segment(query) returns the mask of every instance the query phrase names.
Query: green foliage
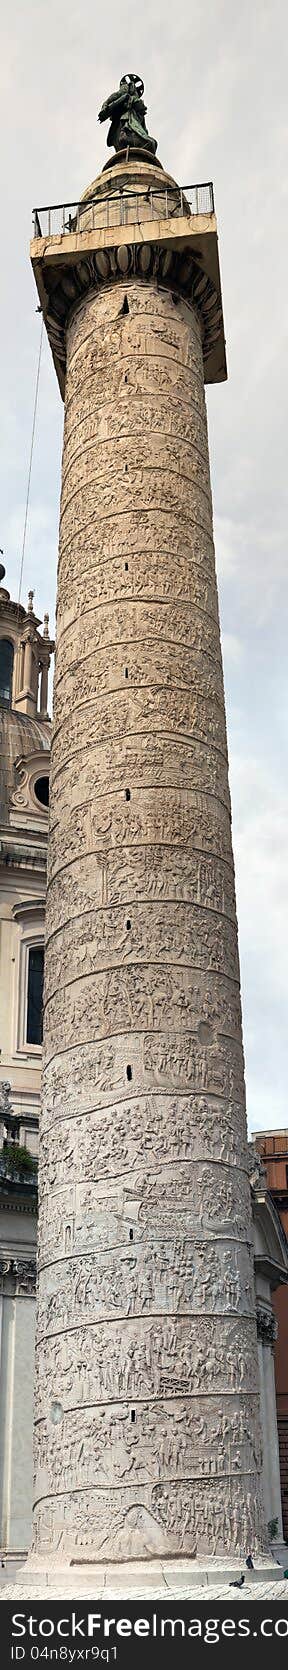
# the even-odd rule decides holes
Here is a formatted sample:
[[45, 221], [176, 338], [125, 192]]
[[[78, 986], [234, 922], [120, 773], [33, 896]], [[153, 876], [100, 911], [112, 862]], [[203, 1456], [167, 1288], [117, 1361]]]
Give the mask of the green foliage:
[[272, 1542], [278, 1535], [279, 1527], [278, 1522], [278, 1518], [276, 1517], [269, 1520], [267, 1530], [268, 1528], [268, 1533], [269, 1541]]
[[0, 1172], [8, 1177], [15, 1178], [21, 1178], [29, 1180], [33, 1178], [37, 1171], [37, 1163], [35, 1159], [26, 1148], [15, 1143], [9, 1143], [7, 1142], [4, 1147], [0, 1159]]

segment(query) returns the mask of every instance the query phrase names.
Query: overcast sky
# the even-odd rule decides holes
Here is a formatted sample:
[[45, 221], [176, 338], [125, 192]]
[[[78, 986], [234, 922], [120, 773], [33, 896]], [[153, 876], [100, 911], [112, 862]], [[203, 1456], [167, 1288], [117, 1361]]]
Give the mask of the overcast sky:
[[[174, 6], [161, 0], [109, 0], [109, 6], [84, 0], [12, 0], [3, 18], [0, 78], [2, 130], [0, 171], [2, 240], [1, 285], [1, 503], [0, 544], [4, 547], [8, 587], [14, 596], [18, 589], [40, 321], [28, 254], [32, 206], [76, 198], [107, 160], [106, 130], [97, 123], [98, 108], [128, 69], [144, 78], [150, 132], [158, 138], [158, 156], [182, 185], [213, 178], [218, 221], [229, 382], [207, 390], [216, 545], [225, 675], [241, 961], [249, 1129], [288, 1125], [287, 1084], [287, 838], [288, 816], [287, 757], [287, 486], [288, 156], [287, 137], [288, 29], [286, 0], [178, 0]], [[53, 624], [54, 616], [63, 409], [46, 339], [43, 352], [22, 597], [35, 586], [34, 608], [40, 617], [48, 606]]]

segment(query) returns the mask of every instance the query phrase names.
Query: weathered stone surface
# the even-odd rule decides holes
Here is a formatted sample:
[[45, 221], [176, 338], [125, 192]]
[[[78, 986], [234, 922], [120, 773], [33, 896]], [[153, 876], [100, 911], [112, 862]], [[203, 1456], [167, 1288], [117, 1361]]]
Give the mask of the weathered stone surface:
[[[127, 1483], [131, 1479], [145, 1485], [148, 1479], [153, 1484], [158, 1480], [169, 1485], [170, 1474], [179, 1476], [179, 1480], [224, 1477], [228, 1470], [228, 1442], [231, 1447], [231, 1464], [236, 1477], [241, 1454], [246, 1473], [253, 1472], [253, 1450], [251, 1436], [251, 1412], [249, 1399], [243, 1399], [237, 1413], [233, 1401], [228, 1395], [224, 1415], [219, 1414], [214, 1400], [207, 1398], [204, 1415], [196, 1399], [164, 1400], [143, 1402], [140, 1434], [136, 1423], [136, 1434], [132, 1429], [129, 1403], [109, 1405], [108, 1412], [104, 1405], [98, 1405], [92, 1418], [87, 1410], [61, 1412], [55, 1404], [54, 1412], [58, 1417], [50, 1437], [49, 1465], [47, 1469], [47, 1423], [42, 1421], [37, 1424], [37, 1476], [51, 1493], [54, 1478], [63, 1478], [64, 1489], [76, 1490], [80, 1475], [82, 1488], [88, 1488], [94, 1472], [95, 1483], [107, 1489], [115, 1481]], [[59, 1444], [58, 1424], [61, 1423], [61, 1451]], [[260, 1449], [260, 1438], [258, 1433], [258, 1453]]]
[[259, 1475], [261, 1467], [250, 1197], [247, 1170], [242, 1032], [224, 700], [215, 573], [201, 331], [196, 308], [149, 283], [130, 279], [89, 294], [74, 310], [68, 330], [60, 547], [46, 956], [37, 1359], [35, 1535], [36, 1554], [122, 1559], [235, 1552], [263, 1544]]
[[216, 1555], [220, 1547], [231, 1547], [240, 1554], [244, 1548], [260, 1544], [262, 1530], [259, 1504], [254, 1495], [255, 1472], [238, 1478], [211, 1479], [205, 1484], [202, 1477], [184, 1482], [180, 1475], [166, 1483], [157, 1481], [152, 1485], [135, 1483], [125, 1486], [122, 1479], [106, 1489], [96, 1485], [89, 1490], [84, 1488], [44, 1497], [35, 1507], [35, 1533], [36, 1545], [46, 1560], [52, 1548], [64, 1556], [91, 1559], [91, 1548], [97, 1558], [104, 1561], [117, 1558], [120, 1547], [122, 1560], [140, 1557], [143, 1561], [150, 1556], [179, 1556], [184, 1553], [195, 1558], [208, 1553]]
[[[96, 909], [103, 905], [125, 905], [128, 890], [133, 892], [133, 898], [141, 901], [146, 894], [148, 900], [186, 902], [219, 911], [234, 919], [235, 902], [233, 873], [227, 863], [224, 867], [214, 855], [187, 854], [187, 850], [161, 847], [147, 842], [141, 851], [123, 848], [118, 851], [96, 852], [91, 843], [90, 862], [90, 908]], [[76, 866], [73, 861], [61, 869], [59, 875], [51, 879], [51, 919], [55, 920], [55, 929], [79, 915], [86, 905], [86, 859], [76, 854]]]
[[[177, 866], [181, 849], [189, 867], [192, 852], [217, 855], [225, 861], [225, 874], [232, 869], [231, 839], [229, 809], [214, 796], [212, 808], [210, 797], [185, 786], [175, 790], [172, 786], [162, 785], [161, 796], [147, 786], [130, 789], [130, 802], [126, 798], [126, 788], [120, 795], [110, 790], [104, 802], [101, 796], [75, 807], [71, 806], [69, 822], [69, 852], [67, 852], [67, 831], [65, 821], [51, 822], [48, 855], [50, 881], [55, 874], [61, 876], [68, 863], [94, 850], [106, 869], [111, 847], [111, 862], [115, 861], [115, 848], [118, 856], [122, 848], [133, 854], [133, 849], [139, 849], [140, 863], [142, 850], [154, 842], [155, 856], [160, 843]], [[153, 888], [154, 866], [150, 873], [150, 893]], [[169, 846], [165, 839], [168, 825], [170, 837]]]
[[[140, 1420], [142, 1398], [190, 1396], [199, 1398], [209, 1395], [215, 1398], [215, 1407], [220, 1394], [224, 1399], [223, 1409], [225, 1414], [226, 1397], [236, 1395], [234, 1406], [238, 1411], [240, 1394], [254, 1396], [257, 1373], [257, 1355], [254, 1320], [246, 1316], [222, 1316], [213, 1340], [212, 1312], [203, 1317], [199, 1332], [199, 1315], [180, 1317], [167, 1314], [158, 1319], [158, 1327], [152, 1326], [149, 1314], [126, 1319], [125, 1325], [110, 1314], [106, 1323], [91, 1324], [91, 1316], [85, 1318], [82, 1310], [78, 1329], [65, 1331], [51, 1328], [50, 1335], [39, 1339], [38, 1364], [37, 1417], [44, 1417], [50, 1408], [52, 1425], [60, 1412], [53, 1408], [53, 1401], [67, 1409], [102, 1404], [107, 1401], [138, 1400]], [[82, 1284], [84, 1290], [86, 1276], [82, 1269]], [[204, 1277], [206, 1281], [206, 1247]]]

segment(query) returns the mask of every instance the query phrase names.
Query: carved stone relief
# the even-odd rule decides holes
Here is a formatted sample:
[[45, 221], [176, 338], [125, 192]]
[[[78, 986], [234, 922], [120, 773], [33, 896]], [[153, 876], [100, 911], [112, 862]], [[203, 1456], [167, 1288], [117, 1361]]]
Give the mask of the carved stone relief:
[[[134, 1173], [130, 1181], [96, 1183], [68, 1184], [52, 1193], [51, 1186], [43, 1191], [40, 1215], [41, 1235], [45, 1249], [40, 1266], [50, 1259], [50, 1252], [93, 1255], [96, 1250], [121, 1248], [126, 1258], [127, 1243], [135, 1239], [139, 1254], [149, 1231], [153, 1245], [153, 1260], [157, 1279], [157, 1244], [163, 1234], [172, 1242], [171, 1256], [175, 1245], [175, 1257], [183, 1260], [183, 1244], [192, 1241], [196, 1245], [190, 1249], [193, 1265], [193, 1300], [198, 1307], [199, 1295], [203, 1295], [203, 1261], [207, 1258], [207, 1278], [204, 1283], [207, 1303], [212, 1307], [222, 1306], [221, 1283], [228, 1307], [239, 1306], [242, 1293], [251, 1300], [250, 1271], [246, 1269], [247, 1260], [244, 1256], [246, 1280], [243, 1288], [239, 1271], [235, 1275], [235, 1262], [227, 1244], [237, 1236], [247, 1244], [249, 1217], [249, 1185], [245, 1173], [214, 1162], [210, 1168], [205, 1162], [179, 1161], [176, 1188], [169, 1164], [154, 1171], [147, 1154], [147, 1172]], [[210, 1242], [211, 1232], [219, 1243], [212, 1259]], [[201, 1235], [209, 1237], [209, 1245], [201, 1241]], [[134, 1267], [133, 1250], [129, 1246], [132, 1261]]]
[[68, 1118], [64, 1099], [57, 1118], [43, 1108], [41, 1149], [39, 1165], [43, 1195], [47, 1188], [62, 1187], [68, 1174], [70, 1181], [77, 1182], [79, 1173], [86, 1181], [112, 1178], [119, 1172], [132, 1172], [150, 1163], [153, 1169], [175, 1159], [180, 1163], [190, 1158], [218, 1161], [247, 1170], [247, 1149], [244, 1105], [215, 1098], [210, 1100], [203, 1094], [192, 1096], [178, 1094], [174, 1097], [154, 1093], [122, 1100], [121, 1107], [113, 1103], [106, 1107], [104, 1119], [102, 1106], [93, 1106], [93, 1119], [87, 1120], [85, 1111], [79, 1116], [77, 1104], [73, 1116]]
[[[206, 1396], [205, 1409], [197, 1399], [159, 1400], [154, 1403], [144, 1400], [137, 1403], [135, 1422], [131, 1423], [131, 1406], [126, 1402], [112, 1404], [107, 1410], [104, 1405], [65, 1412], [63, 1406], [56, 1399], [52, 1402], [48, 1418], [40, 1420], [36, 1428], [36, 1500], [51, 1493], [54, 1484], [65, 1491], [89, 1488], [92, 1476], [101, 1489], [113, 1487], [113, 1482], [126, 1486], [132, 1482], [141, 1485], [158, 1481], [169, 1487], [170, 1478], [178, 1477], [180, 1482], [191, 1479], [207, 1481], [230, 1480], [232, 1488], [241, 1468], [247, 1476], [247, 1484], [253, 1489], [255, 1475], [261, 1464], [261, 1446], [259, 1428], [253, 1443], [251, 1435], [251, 1404], [243, 1394], [237, 1407], [234, 1398], [227, 1395], [224, 1411], [219, 1413], [215, 1400]], [[61, 1430], [61, 1449], [59, 1443], [59, 1425]]]
[[157, 861], [159, 844], [177, 849], [175, 856], [177, 862], [180, 847], [184, 848], [184, 862], [193, 848], [222, 857], [232, 874], [231, 836], [229, 811], [218, 798], [211, 809], [211, 797], [185, 788], [163, 787], [160, 798], [147, 786], [129, 789], [130, 799], [126, 799], [127, 775], [121, 795], [110, 790], [103, 801], [99, 794], [77, 807], [71, 806], [69, 820], [63, 808], [60, 826], [53, 813], [48, 849], [48, 872], [50, 881], [54, 873], [61, 875], [69, 863], [80, 862], [84, 854], [115, 848], [124, 848], [154, 846]]
[[[99, 697], [95, 701], [93, 674], [91, 664], [88, 688], [81, 665], [78, 669], [77, 701], [73, 713], [61, 709], [61, 726], [57, 726], [57, 716], [55, 712], [54, 750], [60, 768], [63, 758], [72, 759], [79, 746], [79, 735], [81, 731], [92, 733], [95, 740], [95, 749], [105, 733], [107, 737], [139, 734], [139, 738], [148, 734], [168, 734], [174, 731], [187, 736], [187, 741], [194, 738], [208, 740], [226, 757], [226, 733], [222, 715], [214, 704], [205, 702], [193, 693], [167, 689], [159, 690], [155, 686], [149, 691], [136, 689], [130, 677], [128, 691], [118, 690], [118, 705], [115, 713], [115, 694]], [[127, 649], [127, 666], [123, 660], [122, 686], [127, 673], [127, 686], [130, 673], [128, 644]]]
[[[83, 658], [80, 649], [77, 661], [77, 685], [78, 705], [97, 696], [100, 700], [116, 690], [125, 692], [126, 674], [131, 689], [136, 689], [139, 703], [141, 690], [143, 701], [147, 687], [156, 692], [176, 693], [194, 695], [196, 712], [201, 716], [201, 703], [205, 703], [208, 725], [213, 712], [225, 737], [225, 726], [221, 669], [214, 663], [204, 668], [199, 652], [190, 653], [185, 646], [172, 646], [164, 640], [159, 652], [157, 640], [146, 645], [129, 639], [127, 643], [112, 645], [108, 661], [106, 652], [99, 649], [96, 662], [93, 649]], [[61, 721], [71, 714], [71, 692], [74, 692], [75, 670], [70, 665], [55, 683], [54, 700], [54, 713], [56, 729], [58, 725], [58, 706]], [[98, 597], [107, 597], [109, 576], [111, 589], [117, 589], [117, 563], [115, 558], [111, 577], [111, 568], [103, 565], [95, 588], [95, 573], [88, 604], [97, 603]], [[209, 598], [208, 587], [203, 591], [201, 572], [193, 589], [189, 575], [190, 602], [194, 601], [192, 591], [201, 594], [201, 602]], [[124, 587], [125, 570], [121, 572], [118, 591], [124, 595], [129, 594], [133, 584], [132, 578]], [[183, 579], [177, 570], [179, 595], [183, 595]], [[167, 583], [167, 560], [162, 559], [162, 565]], [[159, 594], [159, 567], [154, 580]], [[139, 581], [139, 559], [137, 564]]]
[[239, 973], [236, 922], [217, 912], [213, 887], [211, 882], [205, 911], [201, 906], [169, 899], [162, 903], [150, 897], [134, 906], [133, 895], [127, 893], [126, 906], [106, 906], [93, 911], [88, 909], [58, 930], [46, 934], [49, 941], [49, 960], [45, 991], [46, 1000], [59, 986], [59, 971], [64, 985], [77, 977], [96, 974], [107, 967], [137, 965], [148, 961], [165, 966], [178, 965], [223, 975], [236, 983]]
[[[90, 1316], [84, 1317], [83, 1312], [77, 1330], [51, 1330], [51, 1337], [38, 1334], [36, 1412], [39, 1419], [45, 1417], [55, 1402], [65, 1409], [83, 1409], [83, 1405], [104, 1405], [111, 1400], [120, 1404], [128, 1399], [132, 1406], [138, 1397], [150, 1399], [184, 1397], [192, 1400], [196, 1397], [204, 1415], [204, 1398], [212, 1397], [219, 1414], [219, 1398], [223, 1399], [223, 1417], [226, 1409], [226, 1397], [233, 1395], [237, 1409], [243, 1396], [253, 1400], [251, 1407], [253, 1417], [254, 1395], [257, 1404], [257, 1353], [255, 1320], [247, 1317], [221, 1317], [221, 1323], [215, 1326], [215, 1341], [212, 1336], [211, 1316], [203, 1317], [199, 1332], [199, 1316], [179, 1318], [170, 1314], [160, 1318], [156, 1330], [148, 1315], [119, 1321], [110, 1315], [108, 1322], [92, 1325]], [[253, 1437], [254, 1425], [251, 1417], [251, 1431]]]
[[[214, 1238], [213, 1245], [208, 1240], [195, 1242], [180, 1221], [177, 1237], [167, 1230], [168, 1216], [164, 1211], [161, 1242], [152, 1226], [148, 1251], [140, 1233], [139, 1241], [136, 1232], [133, 1245], [127, 1242], [114, 1250], [98, 1248], [95, 1254], [86, 1251], [75, 1256], [73, 1245], [73, 1222], [70, 1217], [70, 1250], [68, 1256], [65, 1250], [65, 1225], [62, 1246], [57, 1245], [58, 1230], [56, 1228], [55, 1263], [39, 1269], [38, 1316], [39, 1333], [53, 1334], [69, 1327], [80, 1327], [84, 1309], [88, 1321], [99, 1322], [107, 1319], [149, 1314], [158, 1317], [163, 1314], [226, 1316], [237, 1311], [241, 1316], [254, 1313], [255, 1298], [249, 1251], [243, 1246], [237, 1247], [227, 1234]], [[52, 1250], [48, 1239], [47, 1261]], [[88, 1240], [83, 1229], [82, 1243]], [[184, 1228], [182, 1241], [179, 1235]]]
[[137, 784], [137, 790], [154, 787], [154, 793], [163, 787], [188, 790], [206, 794], [210, 799], [215, 796], [229, 813], [230, 805], [226, 762], [217, 749], [197, 741], [171, 740], [165, 736], [150, 738], [148, 734], [133, 740], [121, 738], [113, 743], [109, 741], [93, 746], [90, 728], [84, 756], [82, 730], [79, 722], [78, 743], [71, 761], [63, 762], [57, 769], [54, 757], [54, 784], [52, 804], [53, 821], [70, 822], [71, 802], [75, 811], [86, 802], [100, 797], [98, 784], [103, 783], [103, 796], [106, 804], [113, 783], [113, 792], [124, 798], [127, 786]]
[[[133, 899], [140, 902], [145, 896], [149, 900], [189, 902], [220, 912], [235, 920], [235, 897], [233, 872], [227, 864], [223, 865], [216, 858], [174, 848], [146, 845], [140, 852], [128, 846], [117, 853], [103, 841], [104, 850], [94, 850], [94, 830], [92, 827], [90, 855], [90, 907], [96, 910], [101, 906], [126, 904], [128, 890], [133, 893]], [[86, 905], [86, 859], [76, 855], [76, 862], [71, 859], [52, 882], [50, 892], [50, 921], [57, 930], [83, 913]], [[213, 1005], [215, 979], [213, 975], [213, 993], [211, 987], [211, 1009]], [[230, 994], [227, 987], [225, 994], [226, 1005]], [[210, 989], [211, 974], [206, 981]], [[96, 812], [95, 824], [98, 829]], [[153, 852], [153, 869], [151, 864]]]
[[46, 941], [43, 1091], [40, 1154], [40, 1212], [36, 1424], [35, 1554], [124, 1558], [237, 1551], [263, 1546], [256, 1329], [237, 936], [223, 684], [215, 571], [201, 332], [197, 308], [136, 279], [129, 285], [129, 312], [120, 313], [126, 289], [119, 283], [88, 291], [67, 327], [67, 368], [57, 613], [57, 642]]

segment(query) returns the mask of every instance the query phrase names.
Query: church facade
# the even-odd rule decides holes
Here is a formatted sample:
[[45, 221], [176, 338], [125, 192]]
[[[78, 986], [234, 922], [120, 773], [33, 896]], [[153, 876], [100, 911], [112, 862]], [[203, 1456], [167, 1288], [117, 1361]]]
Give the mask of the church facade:
[[42, 1048], [42, 1008], [50, 747], [51, 726], [47, 712], [48, 671], [53, 644], [49, 637], [48, 616], [44, 620], [43, 634], [33, 608], [33, 594], [29, 593], [28, 610], [12, 600], [2, 582], [0, 586], [0, 721], [1, 737], [0, 852], [1, 924], [0, 951], [1, 1075], [0, 1094], [0, 1547], [19, 1552], [27, 1547], [30, 1535], [32, 1484], [32, 1441], [37, 1219], [37, 1158]]

